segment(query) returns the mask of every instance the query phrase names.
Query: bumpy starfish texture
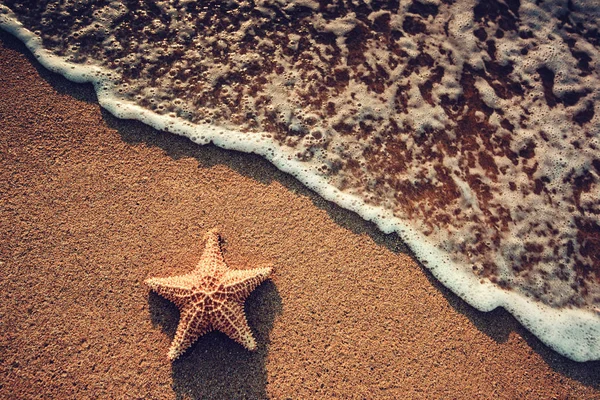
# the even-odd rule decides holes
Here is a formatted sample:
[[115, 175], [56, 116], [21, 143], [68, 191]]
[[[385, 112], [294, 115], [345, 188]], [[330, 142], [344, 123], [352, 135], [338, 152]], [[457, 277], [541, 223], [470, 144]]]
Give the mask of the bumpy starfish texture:
[[198, 264], [192, 272], [184, 275], [162, 278], [150, 278], [144, 282], [160, 295], [173, 302], [180, 310], [180, 320], [167, 357], [172, 361], [175, 360], [201, 336], [213, 330], [219, 330], [249, 350], [256, 350], [256, 343], [244, 313], [244, 302], [251, 292], [268, 277], [272, 270], [271, 266], [247, 270], [231, 270], [225, 262], [220, 246], [218, 232], [214, 229], [205, 234], [206, 243], [204, 251]]

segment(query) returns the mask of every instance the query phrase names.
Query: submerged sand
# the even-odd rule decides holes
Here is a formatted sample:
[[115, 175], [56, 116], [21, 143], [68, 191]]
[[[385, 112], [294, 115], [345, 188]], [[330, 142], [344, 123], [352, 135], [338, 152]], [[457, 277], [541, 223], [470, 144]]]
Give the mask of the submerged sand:
[[[99, 107], [91, 86], [74, 84], [43, 69], [17, 40], [0, 32], [0, 279], [0, 398], [553, 398], [600, 398], [600, 362], [575, 363], [549, 350], [505, 312], [479, 313], [439, 284], [413, 260], [396, 236], [381, 234], [374, 225], [322, 199], [259, 157], [195, 145], [186, 139], [156, 131], [137, 122], [117, 120]], [[203, 337], [180, 361], [170, 364], [165, 357], [179, 317], [176, 308], [141, 285], [146, 277], [179, 273], [192, 269], [201, 254], [203, 233], [214, 226], [221, 229], [226, 260], [233, 269], [271, 261], [276, 267], [272, 279], [258, 288], [245, 304], [260, 349], [252, 354], [217, 332]]]

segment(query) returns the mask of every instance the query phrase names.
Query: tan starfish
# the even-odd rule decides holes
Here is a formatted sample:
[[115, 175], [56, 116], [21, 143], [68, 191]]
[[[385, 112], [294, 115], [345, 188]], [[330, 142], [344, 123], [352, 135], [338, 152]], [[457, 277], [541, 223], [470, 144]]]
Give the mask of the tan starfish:
[[169, 360], [175, 360], [201, 336], [212, 330], [219, 330], [248, 349], [256, 350], [256, 343], [244, 314], [244, 302], [251, 292], [268, 277], [272, 270], [271, 266], [247, 270], [231, 270], [225, 262], [220, 246], [218, 231], [213, 229], [205, 235], [206, 245], [198, 265], [192, 272], [184, 275], [162, 278], [150, 278], [144, 282], [160, 295], [173, 302], [180, 310], [180, 320], [168, 354]]

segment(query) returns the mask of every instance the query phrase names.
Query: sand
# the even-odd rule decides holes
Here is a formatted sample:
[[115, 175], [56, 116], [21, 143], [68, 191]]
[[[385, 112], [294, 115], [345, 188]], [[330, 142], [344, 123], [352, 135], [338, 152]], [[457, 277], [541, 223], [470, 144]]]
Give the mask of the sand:
[[[159, 132], [137, 122], [118, 120], [99, 107], [92, 86], [76, 84], [43, 69], [18, 40], [3, 32], [0, 36], [0, 357], [0, 398], [490, 398], [600, 398], [600, 362], [576, 363], [558, 355], [537, 340], [503, 309], [482, 314], [440, 285], [427, 270], [415, 262], [397, 236], [381, 234], [374, 225], [324, 200], [259, 157], [194, 144], [185, 138]], [[165, 358], [179, 318], [173, 304], [150, 292], [142, 283], [148, 277], [183, 273], [194, 267], [202, 251], [202, 234], [213, 226], [221, 229], [225, 259], [232, 268], [249, 268], [269, 261], [276, 267], [272, 279], [260, 286], [246, 302], [247, 315], [258, 342], [258, 351], [249, 352], [219, 332], [205, 335], [179, 360], [172, 364]]]

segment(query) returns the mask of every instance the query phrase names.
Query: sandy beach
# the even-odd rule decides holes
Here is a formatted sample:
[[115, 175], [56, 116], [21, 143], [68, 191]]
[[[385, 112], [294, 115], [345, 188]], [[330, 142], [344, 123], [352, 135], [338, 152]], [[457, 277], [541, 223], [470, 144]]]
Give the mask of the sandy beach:
[[[324, 200], [259, 157], [195, 144], [186, 139], [154, 130], [138, 122], [119, 120], [100, 108], [91, 85], [75, 84], [44, 69], [17, 39], [0, 32], [0, 294], [0, 398], [88, 398], [466, 398], [600, 398], [600, 362], [576, 363], [556, 354], [518, 324], [515, 319], [502, 309], [482, 314], [443, 287], [412, 256], [396, 235], [385, 235], [354, 214]], [[205, 335], [182, 358], [171, 364], [166, 356], [179, 316], [177, 308], [142, 285], [147, 277], [180, 274], [192, 269], [201, 255], [203, 233], [216, 226], [221, 230], [225, 259], [231, 268], [242, 269], [269, 262], [274, 264], [273, 277], [254, 291], [246, 303], [247, 318], [258, 342], [258, 351], [249, 352], [219, 332]]]

